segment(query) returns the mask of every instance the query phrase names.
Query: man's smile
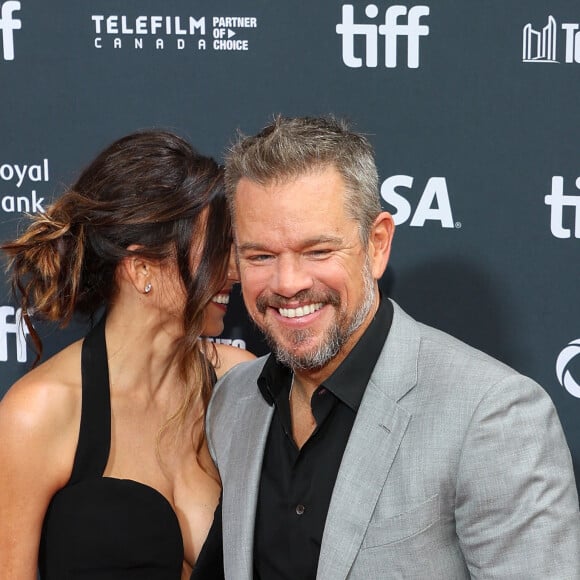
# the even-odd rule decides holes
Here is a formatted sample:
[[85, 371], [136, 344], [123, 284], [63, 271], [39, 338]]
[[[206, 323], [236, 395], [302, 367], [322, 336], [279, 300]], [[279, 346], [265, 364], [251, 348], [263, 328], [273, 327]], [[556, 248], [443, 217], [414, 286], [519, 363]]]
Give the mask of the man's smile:
[[309, 304], [295, 308], [279, 308], [278, 311], [281, 316], [285, 318], [293, 318], [305, 316], [313, 313], [322, 308], [323, 304], [322, 302], [318, 302]]

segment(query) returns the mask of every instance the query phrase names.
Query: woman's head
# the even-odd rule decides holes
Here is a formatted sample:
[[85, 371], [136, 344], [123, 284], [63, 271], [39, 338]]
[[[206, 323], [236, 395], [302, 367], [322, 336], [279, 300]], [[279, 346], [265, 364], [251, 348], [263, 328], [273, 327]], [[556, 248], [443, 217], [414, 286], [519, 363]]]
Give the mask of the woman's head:
[[171, 265], [184, 292], [183, 325], [185, 334], [195, 341], [203, 329], [203, 309], [225, 283], [231, 239], [230, 223], [223, 192], [222, 171], [215, 161], [196, 152], [187, 142], [170, 132], [154, 130], [135, 133], [120, 139], [105, 149], [82, 173], [76, 183], [42, 214], [38, 215], [20, 238], [3, 246], [10, 257], [14, 284], [22, 297], [23, 311], [66, 325], [74, 313], [91, 316], [102, 306], [109, 307], [115, 299], [118, 289], [116, 273], [120, 263], [128, 257], [138, 256], [156, 263]]

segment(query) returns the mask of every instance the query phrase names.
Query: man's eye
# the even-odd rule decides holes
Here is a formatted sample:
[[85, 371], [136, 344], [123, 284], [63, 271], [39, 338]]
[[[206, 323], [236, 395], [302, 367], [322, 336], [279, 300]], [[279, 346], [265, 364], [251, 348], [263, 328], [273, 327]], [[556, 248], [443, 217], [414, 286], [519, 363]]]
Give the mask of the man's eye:
[[272, 257], [272, 256], [268, 254], [254, 254], [256, 255], [251, 255], [246, 257], [246, 260], [252, 263], [256, 263], [265, 262], [273, 258]]
[[326, 257], [330, 255], [331, 251], [330, 249], [316, 249], [308, 252], [307, 251], [307, 256], [314, 258], [322, 258]]

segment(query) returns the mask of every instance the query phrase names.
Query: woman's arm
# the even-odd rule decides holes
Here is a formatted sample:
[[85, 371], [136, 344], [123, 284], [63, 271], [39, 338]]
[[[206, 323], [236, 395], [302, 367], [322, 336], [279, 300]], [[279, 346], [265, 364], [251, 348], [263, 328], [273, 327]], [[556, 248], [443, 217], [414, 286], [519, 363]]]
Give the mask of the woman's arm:
[[40, 537], [45, 513], [53, 495], [66, 484], [70, 476], [79, 431], [81, 398], [80, 389], [46, 379], [40, 367], [17, 382], [8, 392], [0, 403], [0, 566], [1, 577], [13, 580], [36, 580]]

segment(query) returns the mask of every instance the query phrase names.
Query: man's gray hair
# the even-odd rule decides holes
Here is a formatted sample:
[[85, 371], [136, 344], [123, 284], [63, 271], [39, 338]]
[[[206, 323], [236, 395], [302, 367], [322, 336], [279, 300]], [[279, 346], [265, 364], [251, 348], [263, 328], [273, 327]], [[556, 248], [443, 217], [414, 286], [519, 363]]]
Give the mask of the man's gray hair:
[[373, 222], [382, 210], [378, 192], [378, 176], [372, 146], [364, 136], [352, 131], [346, 121], [332, 117], [308, 117], [288, 118], [276, 115], [272, 123], [255, 136], [240, 136], [238, 141], [231, 147], [226, 157], [225, 174], [226, 193], [231, 211], [235, 212], [234, 196], [238, 181], [245, 178], [263, 185], [284, 182], [310, 172], [333, 166], [341, 175], [346, 185], [345, 204], [347, 215], [358, 222], [361, 241], [366, 248]]

